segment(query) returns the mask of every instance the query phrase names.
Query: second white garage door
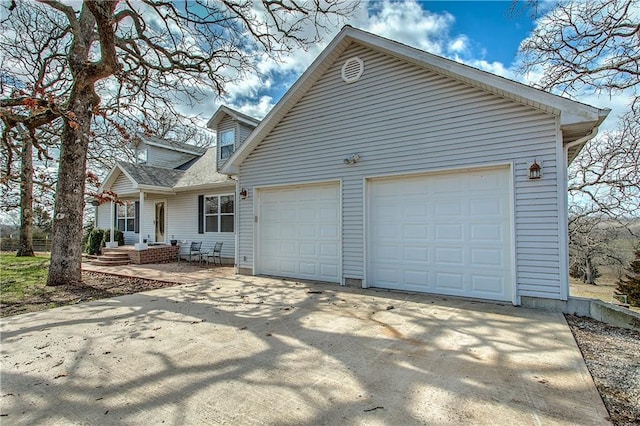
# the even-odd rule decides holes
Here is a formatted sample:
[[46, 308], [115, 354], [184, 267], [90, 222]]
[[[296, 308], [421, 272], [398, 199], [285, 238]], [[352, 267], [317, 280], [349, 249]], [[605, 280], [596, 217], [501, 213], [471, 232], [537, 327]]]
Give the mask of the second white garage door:
[[510, 168], [505, 168], [368, 180], [368, 209], [367, 282], [369, 286], [506, 301], [512, 300], [512, 271], [510, 187]]
[[340, 192], [338, 183], [263, 189], [259, 191], [259, 207], [256, 269], [258, 274], [333, 282], [340, 283]]

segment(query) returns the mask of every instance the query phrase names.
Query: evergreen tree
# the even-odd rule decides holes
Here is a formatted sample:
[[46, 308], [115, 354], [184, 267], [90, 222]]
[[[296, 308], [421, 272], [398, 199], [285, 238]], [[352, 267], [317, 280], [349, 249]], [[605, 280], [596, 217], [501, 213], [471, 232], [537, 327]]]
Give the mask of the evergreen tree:
[[629, 305], [640, 307], [640, 247], [634, 251], [635, 259], [630, 262], [629, 266], [625, 272], [623, 277], [618, 281], [617, 291], [626, 295]]

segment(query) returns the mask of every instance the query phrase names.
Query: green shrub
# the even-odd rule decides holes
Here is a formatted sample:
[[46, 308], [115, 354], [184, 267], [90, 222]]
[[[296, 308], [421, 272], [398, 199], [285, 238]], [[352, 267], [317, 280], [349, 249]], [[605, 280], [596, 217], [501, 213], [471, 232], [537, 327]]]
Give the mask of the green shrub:
[[[125, 245], [124, 233], [121, 231], [115, 228], [114, 233], [114, 238], [117, 243], [118, 241], [118, 245], [121, 246]], [[101, 243], [101, 247], [105, 247], [106, 243], [110, 241], [110, 230], [106, 229], [108, 230], [103, 230], [103, 238]]]
[[[91, 255], [95, 255], [100, 254], [100, 249], [106, 246], [106, 242], [110, 241], [110, 230], [106, 229], [92, 228], [87, 236], [87, 241], [85, 245], [85, 250], [87, 254]], [[124, 233], [121, 231], [116, 229], [114, 232], [114, 238], [116, 242], [117, 240], [119, 246], [125, 245]]]
[[89, 234], [88, 239], [85, 250], [87, 254], [92, 255], [96, 255], [100, 254], [100, 249], [103, 245], [104, 234], [104, 230], [96, 228], [93, 228]]
[[89, 238], [89, 236], [94, 228], [94, 225], [92, 224], [89, 225], [84, 227], [83, 235], [82, 240], [82, 246], [86, 249]]

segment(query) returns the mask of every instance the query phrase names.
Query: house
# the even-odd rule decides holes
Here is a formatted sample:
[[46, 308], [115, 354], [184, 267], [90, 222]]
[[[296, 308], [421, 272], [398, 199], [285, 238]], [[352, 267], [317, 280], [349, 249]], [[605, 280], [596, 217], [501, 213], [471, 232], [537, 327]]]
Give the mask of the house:
[[269, 275], [353, 285], [506, 301], [519, 305], [524, 298], [568, 299], [567, 203], [567, 165], [589, 139], [593, 137], [609, 111], [559, 97], [348, 26], [344, 28], [221, 167], [221, 172], [238, 179], [237, 220], [236, 264], [239, 273]]
[[[96, 207], [96, 223], [98, 228], [123, 230], [126, 245], [135, 245], [136, 250], [146, 250], [151, 245], [163, 245], [175, 240], [184, 246], [193, 241], [203, 242], [203, 250], [212, 248], [216, 242], [223, 242], [221, 257], [232, 264], [235, 257], [236, 219], [236, 182], [228, 176], [218, 172], [218, 168], [257, 125], [259, 121], [223, 106], [216, 113], [209, 122], [209, 127], [217, 133], [219, 144], [208, 149], [168, 141], [140, 134], [136, 135], [132, 147], [135, 151], [136, 163], [118, 162], [106, 177], [100, 189], [101, 192], [110, 191], [116, 193], [120, 203], [105, 203]], [[108, 248], [118, 244], [110, 243]]]

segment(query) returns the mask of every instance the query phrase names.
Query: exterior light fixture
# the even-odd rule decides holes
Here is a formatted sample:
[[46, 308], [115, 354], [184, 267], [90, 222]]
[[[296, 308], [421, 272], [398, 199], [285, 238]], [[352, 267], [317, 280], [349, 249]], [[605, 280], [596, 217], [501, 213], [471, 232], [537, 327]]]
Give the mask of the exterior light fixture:
[[240, 195], [242, 199], [246, 199], [248, 195], [248, 192], [246, 188], [242, 188], [238, 195]]
[[352, 165], [358, 162], [360, 158], [359, 154], [356, 153], [347, 158], [346, 158], [343, 160], [344, 164], [348, 165]]
[[534, 158], [534, 162], [530, 165], [529, 170], [529, 179], [540, 179], [542, 175], [541, 170], [542, 172], [542, 167], [538, 164], [536, 160]]

